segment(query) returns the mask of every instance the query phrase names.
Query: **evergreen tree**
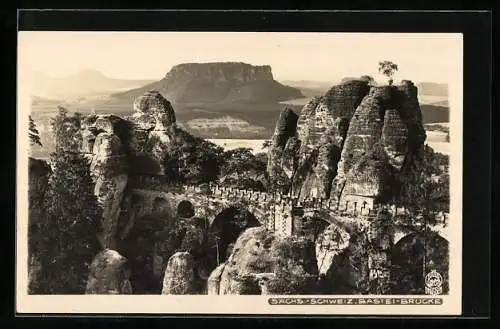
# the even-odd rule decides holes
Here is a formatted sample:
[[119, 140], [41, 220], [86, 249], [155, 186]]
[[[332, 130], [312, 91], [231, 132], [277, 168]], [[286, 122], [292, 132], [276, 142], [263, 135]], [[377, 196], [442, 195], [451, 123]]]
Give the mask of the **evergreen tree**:
[[406, 174], [402, 183], [398, 200], [396, 200], [396, 204], [403, 206], [407, 209], [409, 215], [397, 216], [396, 220], [396, 224], [405, 231], [414, 232], [425, 228], [429, 225], [436, 225], [436, 215], [440, 212], [449, 212], [449, 188], [448, 157], [439, 153], [433, 151], [431, 147], [425, 145], [423, 155], [419, 162], [415, 162], [415, 167]]
[[29, 167], [28, 171], [29, 175], [28, 204], [28, 255], [29, 259], [28, 263], [29, 275], [29, 293], [36, 293], [38, 290], [38, 276], [39, 268], [38, 254], [42, 241], [44, 237], [41, 230], [44, 216], [44, 200], [51, 171], [50, 167], [45, 161], [33, 158], [29, 158]]
[[31, 145], [36, 145], [43, 146], [41, 142], [40, 136], [35, 123], [31, 116], [29, 116], [29, 137]]
[[101, 211], [94, 193], [89, 164], [86, 158], [77, 149], [72, 147], [78, 138], [74, 136], [75, 130], [75, 117], [69, 117], [64, 109], [60, 109], [59, 113], [52, 122], [56, 139], [56, 151], [51, 154], [51, 162], [53, 166], [53, 172], [50, 178], [44, 204], [44, 215], [39, 230], [41, 237], [38, 241], [38, 258], [42, 269], [40, 275], [40, 293], [47, 294], [84, 293], [88, 272], [88, 267], [100, 248], [97, 236]]
[[210, 142], [194, 136], [179, 128], [175, 128], [172, 134], [176, 137], [164, 155], [163, 164], [166, 171], [167, 179], [172, 182], [176, 182], [192, 184], [201, 184], [211, 182], [216, 180], [220, 172], [221, 159], [223, 152], [222, 148]]

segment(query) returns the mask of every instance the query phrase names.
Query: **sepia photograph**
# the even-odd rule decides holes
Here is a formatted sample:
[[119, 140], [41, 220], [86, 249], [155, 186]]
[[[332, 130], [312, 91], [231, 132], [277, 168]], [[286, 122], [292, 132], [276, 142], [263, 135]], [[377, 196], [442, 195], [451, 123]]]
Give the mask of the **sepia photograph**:
[[32, 312], [217, 313], [351, 314], [376, 312], [382, 314], [460, 314], [462, 217], [461, 212], [462, 110], [462, 35], [454, 33], [197, 32], [18, 31], [18, 149], [17, 288], [18, 307]]

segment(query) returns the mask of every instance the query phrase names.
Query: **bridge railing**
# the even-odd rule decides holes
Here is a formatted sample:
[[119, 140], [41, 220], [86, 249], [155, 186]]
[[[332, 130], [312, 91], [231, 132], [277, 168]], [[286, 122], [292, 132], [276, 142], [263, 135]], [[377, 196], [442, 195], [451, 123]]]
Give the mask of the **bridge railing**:
[[[362, 202], [349, 200], [339, 203], [331, 199], [314, 198], [310, 198], [303, 200], [276, 192], [272, 193], [246, 189], [241, 189], [234, 187], [210, 183], [205, 187], [201, 185], [181, 184], [171, 182], [167, 182], [164, 176], [144, 175], [132, 177], [135, 186], [150, 189], [155, 189], [166, 192], [189, 193], [207, 193], [215, 197], [225, 198], [229, 199], [238, 198], [252, 202], [273, 202], [279, 204], [288, 204], [302, 208], [307, 212], [312, 212], [319, 209], [325, 209], [342, 214], [359, 215], [368, 216], [375, 215], [382, 208], [386, 209], [391, 215], [403, 215], [408, 213], [404, 207], [400, 207], [393, 204], [381, 205], [374, 205], [367, 202]], [[442, 212], [438, 214], [438, 222], [445, 223], [448, 217], [447, 213]]]

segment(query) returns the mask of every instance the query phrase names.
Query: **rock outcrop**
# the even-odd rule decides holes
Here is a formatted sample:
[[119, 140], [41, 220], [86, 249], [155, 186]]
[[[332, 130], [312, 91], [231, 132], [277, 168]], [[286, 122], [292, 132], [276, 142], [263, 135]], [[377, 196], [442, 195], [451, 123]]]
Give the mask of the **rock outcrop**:
[[224, 271], [226, 264], [225, 262], [218, 266], [211, 272], [207, 281], [207, 294], [210, 295], [218, 295], [220, 290], [220, 287], [221, 277]]
[[174, 103], [203, 103], [234, 102], [271, 103], [297, 98], [304, 97], [299, 90], [282, 84], [274, 80], [270, 65], [256, 66], [238, 62], [217, 62], [215, 63], [186, 63], [173, 66], [163, 79], [140, 88], [114, 94], [114, 98], [125, 99], [135, 99], [151, 89], [157, 90]]
[[95, 183], [94, 192], [103, 208], [103, 219], [101, 239], [104, 248], [116, 248], [116, 230], [120, 213], [121, 204], [128, 179], [128, 167], [127, 146], [123, 144], [122, 140], [124, 137], [120, 138], [123, 132], [121, 127], [126, 124], [123, 119], [113, 115], [101, 115], [87, 118], [83, 126], [82, 137], [82, 150], [90, 159], [90, 166], [91, 174]]
[[165, 173], [163, 165], [164, 158], [166, 151], [172, 143], [172, 127], [175, 126], [176, 120], [175, 113], [169, 101], [162, 96], [158, 91], [150, 90], [145, 94], [135, 99], [133, 107], [135, 112], [129, 119], [132, 123], [132, 130], [131, 147], [135, 157], [140, 161], [144, 162], [145, 159], [151, 165], [143, 166], [139, 170], [152, 174], [161, 175]]
[[169, 259], [166, 267], [164, 276], [162, 294], [192, 294], [196, 293], [196, 286], [197, 288], [196, 278], [195, 261], [192, 255], [188, 252], [178, 252], [173, 255]]
[[116, 251], [115, 250], [105, 249], [96, 256], [90, 267], [90, 272], [86, 288], [86, 294], [132, 294], [132, 287], [129, 279], [130, 277], [130, 269], [127, 259]]
[[164, 158], [172, 143], [184, 141], [186, 133], [176, 126], [176, 116], [171, 104], [159, 92], [151, 90], [136, 99], [133, 104], [134, 114], [125, 119], [112, 115], [90, 115], [82, 120], [81, 131], [81, 150], [89, 159], [91, 166], [91, 173], [95, 183], [95, 194], [103, 208], [103, 231], [101, 237], [104, 248], [115, 248], [116, 244], [117, 228], [124, 194], [130, 176], [141, 175], [164, 175]]
[[368, 82], [363, 81], [350, 81], [333, 87], [323, 96], [314, 98], [302, 109], [297, 129], [297, 133], [303, 144], [311, 147], [315, 147], [320, 138], [328, 128], [334, 126], [336, 120], [341, 119], [337, 124], [339, 130], [337, 138], [345, 138], [346, 131], [350, 120], [356, 108], [369, 90]]
[[[297, 121], [286, 109], [278, 121], [269, 153], [268, 173], [272, 184], [287, 191], [293, 181], [292, 195], [300, 200], [315, 198], [329, 199], [340, 204], [348, 202], [363, 204], [383, 203], [392, 197], [391, 187], [397, 183], [397, 179], [405, 175], [412, 162], [419, 158], [426, 137], [417, 96], [417, 88], [409, 81], [404, 81], [398, 86], [371, 86], [368, 79], [349, 79], [337, 86], [332, 87], [324, 96], [313, 98], [302, 110]], [[299, 147], [295, 154], [287, 154], [288, 161], [283, 161], [286, 141], [294, 136], [298, 138]], [[295, 160], [294, 175], [290, 177], [290, 159]], [[275, 182], [285, 182], [281, 186]]]
[[263, 227], [248, 228], [237, 240], [231, 253], [225, 264], [221, 265], [212, 272], [209, 281], [209, 291], [214, 295], [217, 291], [218, 282], [218, 294], [222, 295], [289, 294], [311, 293], [317, 277], [317, 268], [314, 255], [314, 246], [309, 240], [298, 238], [281, 238]]
[[272, 184], [277, 185], [286, 190], [289, 186], [291, 182], [291, 177], [295, 160], [295, 155], [300, 146], [296, 137], [295, 139], [298, 116], [294, 111], [286, 107], [281, 113], [271, 140], [271, 144], [269, 149], [267, 170]]
[[417, 232], [409, 234], [398, 241], [392, 250], [390, 259], [392, 264], [391, 273], [395, 285], [392, 292], [396, 294], [425, 294], [424, 276], [432, 271], [438, 272], [442, 279], [442, 293], [446, 295], [449, 291], [449, 245], [448, 241], [434, 232], [430, 231], [428, 232]]
[[349, 246], [350, 234], [345, 229], [334, 224], [331, 224], [320, 234], [316, 242], [316, 257], [318, 265], [319, 275], [325, 275], [331, 266], [335, 257], [339, 255]]
[[421, 114], [418, 104], [416, 87], [410, 81], [403, 81], [403, 85], [396, 87], [388, 86], [372, 87], [369, 93], [363, 100], [356, 110], [350, 123], [338, 167], [338, 173], [335, 179], [335, 193], [333, 197], [341, 203], [346, 200], [362, 203], [367, 202], [385, 202], [392, 197], [387, 189], [393, 184], [392, 180], [404, 170], [403, 165], [408, 164], [420, 155], [426, 137]]
[[330, 224], [318, 237], [316, 241], [316, 254], [319, 271], [319, 288], [322, 293], [331, 294], [362, 294], [366, 293], [381, 294], [389, 293], [390, 288], [391, 268], [390, 255], [393, 245], [392, 216], [384, 210], [380, 210], [375, 214], [370, 216], [368, 220], [360, 222], [355, 221], [348, 225], [342, 220], [341, 216], [337, 217], [338, 223]]

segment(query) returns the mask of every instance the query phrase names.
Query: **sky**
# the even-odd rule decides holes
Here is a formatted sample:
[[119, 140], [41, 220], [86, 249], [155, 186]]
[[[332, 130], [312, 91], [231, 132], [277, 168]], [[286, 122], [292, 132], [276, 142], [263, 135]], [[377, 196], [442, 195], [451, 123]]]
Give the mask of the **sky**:
[[110, 77], [128, 79], [160, 79], [176, 64], [194, 62], [239, 61], [255, 65], [271, 65], [275, 80], [308, 80], [330, 82], [346, 77], [354, 77], [367, 74], [373, 76], [377, 81], [382, 78], [378, 72], [378, 61], [389, 60], [399, 65], [399, 70], [394, 77], [395, 81], [407, 79], [417, 82], [431, 82], [448, 83], [456, 79], [462, 63], [462, 34], [415, 33], [411, 34], [377, 33], [280, 33], [258, 32], [243, 33], [237, 32], [222, 33], [202, 32], [61, 32], [21, 31], [18, 40], [18, 56], [19, 66], [28, 71], [39, 71], [51, 77], [63, 77], [85, 69], [97, 70]]

